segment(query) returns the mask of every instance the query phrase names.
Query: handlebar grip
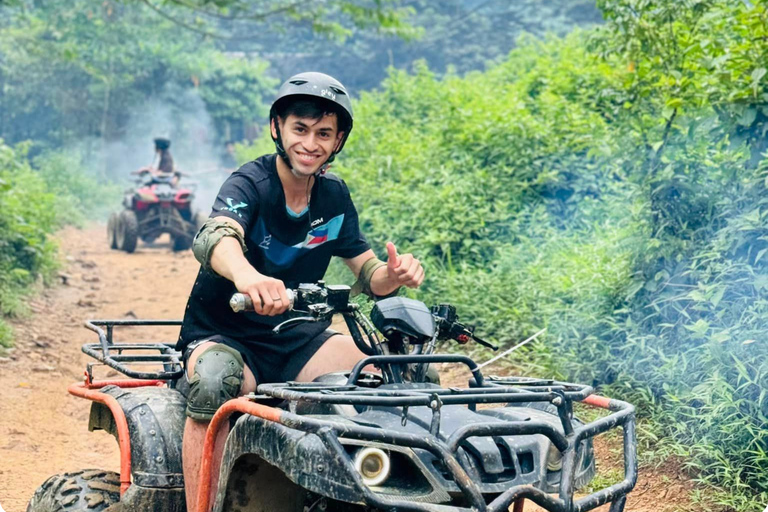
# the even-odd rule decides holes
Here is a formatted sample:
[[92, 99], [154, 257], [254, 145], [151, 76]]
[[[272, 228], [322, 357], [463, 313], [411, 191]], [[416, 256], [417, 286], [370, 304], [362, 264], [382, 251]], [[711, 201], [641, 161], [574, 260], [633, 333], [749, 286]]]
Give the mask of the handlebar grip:
[[[254, 305], [250, 296], [242, 293], [236, 293], [232, 295], [229, 303], [232, 310], [237, 313], [246, 311], [250, 312], [254, 311]], [[286, 293], [289, 299], [289, 310], [292, 310], [294, 305], [296, 293], [290, 289], [286, 289]]]

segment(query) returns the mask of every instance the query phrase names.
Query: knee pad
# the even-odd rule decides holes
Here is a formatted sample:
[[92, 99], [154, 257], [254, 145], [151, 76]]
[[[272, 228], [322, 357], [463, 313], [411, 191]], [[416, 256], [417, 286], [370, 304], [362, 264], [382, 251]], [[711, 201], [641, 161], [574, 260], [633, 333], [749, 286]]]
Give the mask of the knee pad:
[[207, 421], [211, 420], [217, 409], [227, 401], [238, 396], [242, 385], [244, 372], [244, 362], [242, 356], [237, 350], [222, 344], [217, 344], [204, 351], [197, 359], [195, 366], [194, 374], [189, 380], [190, 387], [187, 402], [186, 415], [192, 419], [202, 421]]

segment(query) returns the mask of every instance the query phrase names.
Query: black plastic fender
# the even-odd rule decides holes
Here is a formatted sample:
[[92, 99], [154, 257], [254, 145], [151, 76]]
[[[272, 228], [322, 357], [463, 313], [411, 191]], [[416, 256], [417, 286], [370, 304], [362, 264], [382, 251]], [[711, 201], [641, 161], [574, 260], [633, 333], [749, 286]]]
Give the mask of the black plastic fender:
[[[160, 510], [167, 512], [182, 512], [186, 510], [182, 469], [182, 439], [185, 421], [186, 398], [177, 390], [152, 386], [126, 389], [115, 386], [105, 386], [101, 391], [114, 397], [121, 406], [125, 414], [130, 434], [132, 484], [121, 499], [122, 509], [138, 512], [149, 512]], [[109, 407], [94, 401], [90, 411], [89, 431], [102, 429], [117, 437], [116, 425]]]
[[256, 455], [260, 459], [284, 472], [288, 479], [302, 488], [331, 498], [353, 503], [362, 501], [362, 497], [338, 460], [332, 456], [318, 436], [296, 430], [249, 415], [242, 415], [235, 423], [226, 441], [218, 490], [218, 495], [213, 511], [222, 512], [224, 508], [226, 485], [239, 458], [245, 455]]

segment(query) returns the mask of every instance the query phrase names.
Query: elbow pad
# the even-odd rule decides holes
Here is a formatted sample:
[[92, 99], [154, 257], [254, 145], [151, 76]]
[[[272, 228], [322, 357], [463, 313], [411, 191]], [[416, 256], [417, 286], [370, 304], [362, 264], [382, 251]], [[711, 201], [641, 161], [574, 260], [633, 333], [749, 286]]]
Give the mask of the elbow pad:
[[373, 299], [377, 299], [395, 296], [399, 292], [399, 288], [388, 295], [384, 297], [375, 296], [371, 290], [370, 286], [372, 277], [375, 271], [387, 264], [374, 256], [365, 262], [362, 267], [358, 278], [351, 289], [351, 295], [356, 296], [362, 293]]
[[200, 264], [206, 269], [210, 269], [210, 262], [213, 251], [223, 237], [232, 237], [237, 239], [241, 246], [244, 254], [247, 250], [244, 238], [236, 229], [229, 224], [216, 218], [209, 218], [204, 224], [195, 237], [193, 243], [193, 254]]

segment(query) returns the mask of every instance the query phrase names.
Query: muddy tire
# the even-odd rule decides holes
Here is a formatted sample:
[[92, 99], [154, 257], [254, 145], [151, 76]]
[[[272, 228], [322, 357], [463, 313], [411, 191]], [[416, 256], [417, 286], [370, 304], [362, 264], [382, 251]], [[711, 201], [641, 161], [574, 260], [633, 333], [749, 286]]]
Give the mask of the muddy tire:
[[[101, 512], [120, 501], [120, 478], [118, 474], [110, 471], [90, 469], [54, 476], [48, 479], [36, 490], [27, 507], [27, 512]], [[109, 510], [115, 510], [118, 506]]]
[[232, 512], [303, 512], [306, 501], [307, 492], [287, 478], [284, 473], [277, 468], [255, 456], [250, 455], [240, 459], [234, 472], [230, 477], [224, 499], [224, 505], [223, 509]]
[[191, 237], [183, 236], [173, 237], [172, 246], [172, 250], [175, 252], [179, 252], [187, 250], [191, 248], [193, 240]]
[[172, 251], [177, 252], [188, 250], [192, 248], [194, 237], [208, 218], [204, 213], [198, 211], [193, 214], [190, 223], [190, 231], [189, 236], [181, 236], [173, 237], [172, 246]]
[[322, 498], [307, 491], [293, 482], [279, 469], [255, 455], [250, 454], [240, 458], [229, 477], [221, 509], [230, 512], [303, 512], [307, 510], [331, 512], [375, 512], [379, 510], [358, 505]]
[[112, 213], [109, 218], [107, 225], [107, 239], [110, 249], [117, 249], [117, 240], [116, 235], [118, 220], [118, 213]]
[[133, 253], [136, 248], [138, 240], [138, 233], [139, 229], [137, 216], [132, 210], [123, 210], [119, 215], [117, 224], [116, 235], [116, 240], [117, 248], [128, 253]]

